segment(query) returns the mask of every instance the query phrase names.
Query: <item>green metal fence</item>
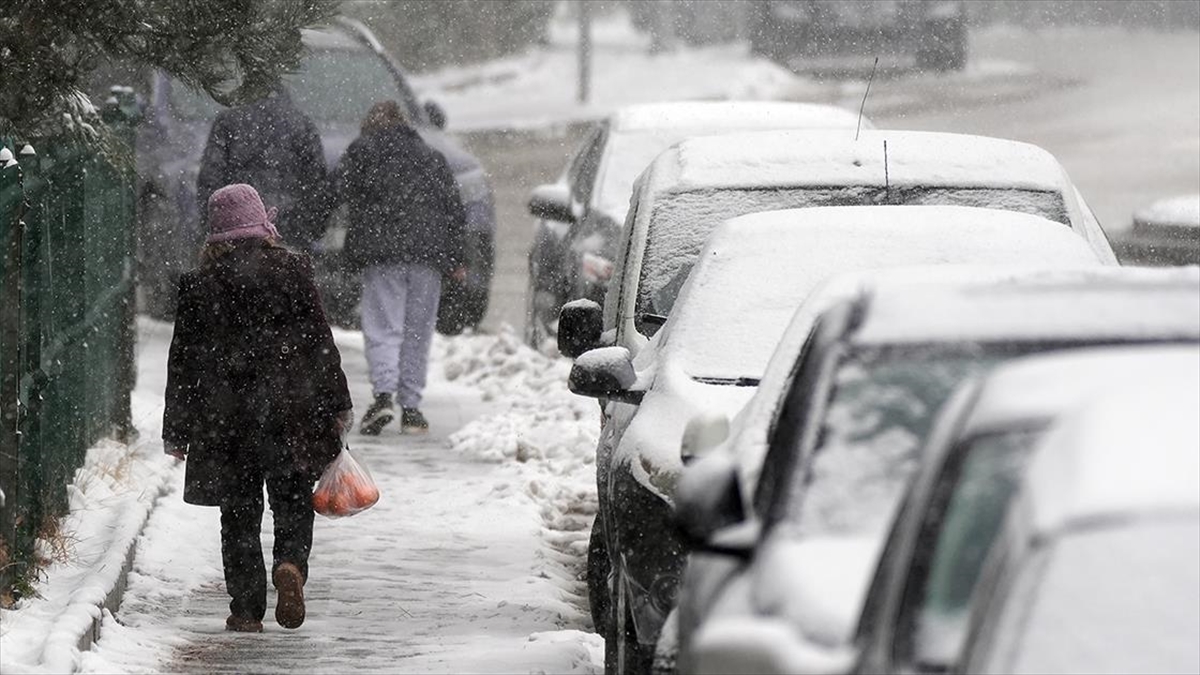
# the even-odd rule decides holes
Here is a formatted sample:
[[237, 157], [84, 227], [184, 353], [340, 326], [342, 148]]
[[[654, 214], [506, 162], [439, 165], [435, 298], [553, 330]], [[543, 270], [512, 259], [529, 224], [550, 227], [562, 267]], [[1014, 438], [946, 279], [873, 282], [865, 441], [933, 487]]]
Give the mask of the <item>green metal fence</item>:
[[15, 579], [29, 578], [35, 538], [42, 527], [67, 511], [67, 487], [90, 446], [105, 437], [127, 438], [131, 431], [130, 396], [134, 378], [134, 175], [131, 161], [122, 160], [120, 145], [132, 137], [118, 115], [105, 117], [115, 122], [119, 142], [103, 153], [96, 146], [60, 137], [19, 142], [0, 137], [0, 143], [15, 154], [15, 162], [0, 163], [0, 419], [0, 488], [6, 497], [0, 511], [0, 588], [9, 588]]

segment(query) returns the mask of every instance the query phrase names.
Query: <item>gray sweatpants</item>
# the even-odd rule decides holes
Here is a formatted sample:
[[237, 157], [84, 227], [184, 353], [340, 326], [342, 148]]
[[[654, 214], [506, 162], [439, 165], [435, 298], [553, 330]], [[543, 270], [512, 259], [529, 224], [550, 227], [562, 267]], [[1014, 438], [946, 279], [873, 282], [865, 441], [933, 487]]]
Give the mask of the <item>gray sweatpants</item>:
[[397, 402], [402, 408], [418, 408], [426, 382], [428, 360], [432, 335], [435, 329], [441, 288], [441, 275], [437, 270], [422, 264], [398, 263], [385, 265], [370, 266], [363, 271], [362, 314], [361, 322], [371, 381], [375, 395], [383, 393], [394, 394]]

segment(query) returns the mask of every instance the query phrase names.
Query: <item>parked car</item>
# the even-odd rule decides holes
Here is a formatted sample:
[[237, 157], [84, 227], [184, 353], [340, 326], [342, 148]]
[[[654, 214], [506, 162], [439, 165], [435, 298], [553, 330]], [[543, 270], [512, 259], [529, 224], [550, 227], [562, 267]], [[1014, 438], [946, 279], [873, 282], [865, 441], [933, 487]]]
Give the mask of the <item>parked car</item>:
[[1034, 447], [1057, 420], [1103, 390], [1130, 386], [1138, 381], [1168, 381], [1176, 372], [1200, 373], [1200, 345], [1108, 347], [1064, 351], [1015, 359], [964, 385], [941, 410], [931, 432], [916, 475], [895, 519], [858, 617], [851, 607], [853, 641], [845, 646], [852, 652], [855, 673], [911, 672], [919, 668], [947, 672], [957, 669], [964, 641], [970, 601], [989, 549], [1000, 531], [1008, 505], [1017, 492], [1022, 472]]
[[603, 399], [607, 418], [597, 452], [599, 507], [589, 550], [588, 577], [594, 623], [606, 637], [607, 663], [614, 672], [648, 672], [662, 625], [672, 607], [684, 558], [683, 543], [671, 527], [675, 485], [683, 466], [679, 449], [685, 423], [695, 415], [732, 416], [748, 401], [795, 309], [824, 278], [839, 271], [928, 263], [1030, 264], [1082, 266], [1099, 264], [1087, 243], [1060, 224], [1030, 215], [989, 209], [940, 206], [871, 206], [867, 207], [822, 207], [753, 214], [729, 220], [716, 228], [684, 283], [671, 316], [635, 359], [623, 345], [592, 350], [579, 357], [571, 371], [569, 384], [574, 392]]
[[1132, 228], [1117, 238], [1115, 242], [1119, 257], [1128, 264], [1159, 265], [1200, 265], [1200, 194], [1161, 199], [1134, 212]]
[[[1200, 271], [1161, 272], [1127, 269], [1017, 272], [943, 269], [873, 274], [830, 282], [828, 289], [812, 296], [798, 313], [766, 370], [785, 374], [770, 384], [764, 381], [734, 426], [735, 434], [686, 471], [677, 488], [678, 518], [695, 547], [683, 579], [676, 625], [682, 672], [789, 672], [806, 655], [822, 660], [821, 672], [842, 672], [853, 667], [853, 652], [847, 649], [881, 547], [927, 442], [934, 415], [960, 383], [1016, 356], [1091, 346], [1178, 343], [1194, 345], [1200, 340]], [[773, 409], [765, 429], [749, 429], [743, 422], [763, 420], [762, 408]], [[828, 587], [829, 564], [833, 565], [840, 585]], [[765, 626], [762, 640], [748, 626]]]
[[903, 0], [888, 2], [873, 0], [757, 0], [749, 5], [749, 32], [752, 51], [786, 64], [797, 58], [842, 55], [869, 56], [880, 55], [912, 55], [918, 68], [942, 71], [963, 69], [967, 59], [966, 3], [959, 1]]
[[621, 227], [624, 222], [636, 178], [660, 152], [686, 138], [744, 130], [808, 128], [831, 129], [875, 128], [870, 121], [848, 110], [826, 105], [776, 102], [689, 102], [629, 105], [596, 124], [587, 133], [558, 181], [534, 189], [528, 207], [536, 219], [534, 242], [529, 254], [528, 308], [525, 335], [527, 343], [536, 348], [556, 335], [559, 312], [564, 303], [582, 297], [602, 302], [612, 271]]
[[816, 206], [875, 205], [949, 205], [987, 207], [1032, 214], [1066, 225], [1086, 240], [1104, 263], [1116, 260], [1102, 229], [1058, 162], [1046, 151], [1028, 144], [993, 138], [943, 133], [870, 130], [858, 135], [825, 131], [779, 131], [736, 134], [690, 139], [660, 154], [638, 180], [603, 309], [595, 303], [568, 304], [560, 314], [558, 344], [560, 352], [573, 358], [594, 347], [612, 343], [637, 353], [669, 313], [679, 287], [709, 233], [723, 220], [753, 212]]
[[[331, 171], [353, 138], [372, 103], [390, 98], [400, 103], [424, 140], [444, 155], [455, 174], [468, 216], [467, 281], [463, 284], [449, 280], [444, 284], [438, 329], [450, 333], [478, 323], [486, 310], [493, 267], [495, 220], [492, 192], [479, 161], [445, 132], [446, 114], [432, 100], [421, 104], [401, 68], [364, 25], [351, 19], [336, 18], [327, 29], [302, 31], [307, 52], [298, 71], [284, 79], [295, 104], [313, 120], [320, 133], [327, 165]], [[208, 95], [190, 89], [158, 70], [151, 75], [142, 124], [138, 130], [139, 213], [140, 283], [144, 310], [157, 317], [171, 318], [179, 273], [191, 267], [203, 236], [195, 191], [201, 154], [219, 107]], [[346, 222], [344, 209], [337, 213], [314, 256], [319, 286], [330, 319], [344, 326], [357, 324], [358, 280], [341, 259]]]
[[1105, 393], [1079, 411], [1059, 421], [1034, 452], [976, 588], [961, 672], [1014, 673], [1078, 672], [1097, 673], [1199, 673], [1200, 596], [1200, 430], [1195, 413], [1200, 407], [1200, 371], [1193, 364], [1166, 377], [1148, 378]]

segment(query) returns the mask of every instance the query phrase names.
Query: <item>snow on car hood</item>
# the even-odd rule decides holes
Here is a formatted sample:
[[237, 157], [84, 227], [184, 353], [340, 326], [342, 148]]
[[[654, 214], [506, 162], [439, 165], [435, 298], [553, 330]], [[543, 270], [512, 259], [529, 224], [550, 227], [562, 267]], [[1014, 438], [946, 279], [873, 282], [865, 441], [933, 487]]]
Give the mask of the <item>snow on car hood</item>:
[[[704, 383], [696, 380], [673, 363], [654, 364], [653, 384], [644, 397], [613, 455], [613, 467], [628, 463], [632, 475], [643, 485], [669, 503], [674, 504], [675, 487], [683, 467], [681, 457], [681, 443], [684, 430], [691, 419], [700, 413], [713, 413], [733, 417], [753, 395], [754, 387]], [[639, 362], [646, 352], [654, 350], [658, 342], [652, 341], [639, 355]]]

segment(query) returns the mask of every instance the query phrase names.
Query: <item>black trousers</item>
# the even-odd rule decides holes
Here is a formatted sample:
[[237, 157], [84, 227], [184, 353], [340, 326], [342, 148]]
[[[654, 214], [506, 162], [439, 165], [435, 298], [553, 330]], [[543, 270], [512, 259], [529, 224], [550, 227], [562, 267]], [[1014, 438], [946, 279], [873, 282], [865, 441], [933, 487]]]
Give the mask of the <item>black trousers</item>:
[[260, 535], [263, 511], [263, 486], [264, 481], [274, 522], [273, 570], [284, 562], [293, 563], [299, 568], [304, 579], [308, 577], [308, 558], [311, 550], [314, 516], [311, 500], [314, 478], [288, 464], [268, 469], [256, 480], [251, 478], [251, 483], [257, 483], [257, 489], [248, 489], [238, 496], [227, 497], [221, 505], [221, 532], [223, 565], [227, 591], [231, 597], [230, 610], [233, 615], [262, 621], [265, 615], [267, 583]]

